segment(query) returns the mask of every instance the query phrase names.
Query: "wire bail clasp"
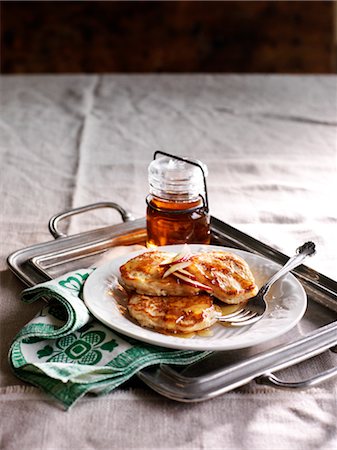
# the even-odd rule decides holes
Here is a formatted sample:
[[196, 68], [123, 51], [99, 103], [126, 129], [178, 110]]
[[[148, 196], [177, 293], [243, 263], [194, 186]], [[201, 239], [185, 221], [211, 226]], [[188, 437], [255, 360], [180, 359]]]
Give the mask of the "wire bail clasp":
[[201, 163], [197, 161], [191, 160], [187, 159], [189, 158], [181, 157], [168, 153], [159, 150], [154, 152], [153, 159], [155, 160], [158, 155], [160, 155], [175, 159], [179, 161], [187, 163], [197, 167], [201, 170], [203, 179], [204, 189], [204, 197], [201, 195], [204, 205], [205, 210], [208, 214], [209, 210], [208, 193], [207, 189], [206, 178], [206, 176], [205, 171]]

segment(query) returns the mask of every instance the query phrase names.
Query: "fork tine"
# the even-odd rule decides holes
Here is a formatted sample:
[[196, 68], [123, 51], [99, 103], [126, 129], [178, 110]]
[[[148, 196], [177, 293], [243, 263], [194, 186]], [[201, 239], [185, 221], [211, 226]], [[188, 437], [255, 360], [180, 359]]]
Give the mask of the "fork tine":
[[246, 326], [251, 325], [259, 321], [262, 317], [263, 316], [257, 315], [256, 315], [251, 318], [244, 321], [238, 322], [233, 322], [232, 321], [231, 326], [236, 327]]
[[223, 318], [225, 319], [238, 316], [239, 316], [242, 312], [247, 311], [243, 308], [240, 309], [230, 314], [223, 316], [219, 317], [219, 321], [220, 320]]
[[245, 323], [256, 316], [257, 314], [257, 312], [247, 310], [242, 314], [241, 315], [228, 319], [225, 315], [222, 319], [221, 317], [220, 320], [222, 322], [227, 322], [232, 324], [237, 323]]
[[253, 311], [248, 311], [244, 316], [237, 318], [233, 318], [231, 321], [231, 323], [242, 322], [246, 322], [251, 319], [257, 315], [257, 313]]
[[250, 310], [242, 309], [240, 313], [227, 315], [219, 317], [218, 320], [226, 322], [230, 322], [243, 319], [252, 312]]

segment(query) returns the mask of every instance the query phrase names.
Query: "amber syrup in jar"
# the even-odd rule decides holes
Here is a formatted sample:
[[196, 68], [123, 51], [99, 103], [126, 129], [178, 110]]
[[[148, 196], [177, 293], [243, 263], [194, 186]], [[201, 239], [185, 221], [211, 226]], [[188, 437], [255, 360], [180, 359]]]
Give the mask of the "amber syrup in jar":
[[178, 160], [172, 155], [153, 160], [149, 167], [149, 177], [150, 193], [147, 198], [147, 246], [150, 247], [175, 244], [192, 243], [210, 244], [210, 220], [208, 206], [205, 202], [205, 197], [201, 194], [205, 191], [203, 174], [207, 169], [205, 165], [202, 166], [204, 171], [203, 173], [198, 166], [191, 165], [186, 161]]

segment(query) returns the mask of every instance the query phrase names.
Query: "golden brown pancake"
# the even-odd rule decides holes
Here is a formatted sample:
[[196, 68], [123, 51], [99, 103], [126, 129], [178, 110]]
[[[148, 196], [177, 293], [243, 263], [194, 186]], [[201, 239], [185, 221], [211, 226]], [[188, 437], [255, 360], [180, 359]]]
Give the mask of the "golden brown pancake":
[[196, 277], [199, 282], [212, 288], [212, 295], [226, 303], [233, 304], [237, 304], [245, 301], [257, 294], [258, 290], [252, 273], [247, 263], [242, 258], [235, 254], [223, 251], [211, 251], [197, 254], [191, 257], [191, 265], [185, 269]]
[[202, 330], [211, 326], [216, 322], [216, 311], [214, 307], [212, 299], [209, 295], [205, 294], [190, 296], [179, 296], [181, 297], [171, 296], [166, 297], [158, 296], [152, 296], [133, 294], [129, 300], [128, 305], [129, 314], [138, 321], [141, 326], [153, 329], [157, 331], [165, 331], [171, 333], [190, 333]]
[[172, 275], [162, 278], [168, 267], [160, 265], [164, 262], [169, 261], [176, 255], [174, 253], [158, 251], [149, 251], [133, 258], [120, 267], [121, 278], [125, 287], [130, 290], [142, 294], [158, 296], [166, 296], [171, 295], [178, 296], [197, 295], [201, 290], [182, 282]]
[[205, 292], [228, 304], [238, 304], [246, 301], [258, 292], [253, 275], [246, 261], [234, 253], [214, 250], [216, 251], [203, 252], [187, 257], [187, 263], [185, 259], [183, 271], [178, 270], [166, 276], [162, 277], [172, 265], [170, 263], [176, 255], [169, 252], [156, 251], [146, 252], [126, 262], [120, 269], [122, 282], [128, 290], [135, 291], [139, 294], [154, 296], [193, 296]]

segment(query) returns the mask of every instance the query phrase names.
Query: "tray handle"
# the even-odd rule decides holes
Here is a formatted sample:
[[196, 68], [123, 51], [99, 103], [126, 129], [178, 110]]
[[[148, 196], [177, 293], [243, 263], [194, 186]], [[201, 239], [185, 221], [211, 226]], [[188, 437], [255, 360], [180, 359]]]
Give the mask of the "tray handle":
[[307, 379], [301, 381], [295, 382], [290, 382], [284, 381], [277, 377], [272, 373], [267, 373], [264, 375], [259, 377], [255, 380], [258, 384], [263, 385], [271, 386], [275, 388], [282, 389], [303, 389], [310, 388], [330, 379], [337, 375], [337, 367], [334, 367], [319, 374]]
[[71, 216], [75, 215], [89, 211], [101, 208], [111, 208], [117, 210], [120, 214], [124, 223], [135, 218], [126, 210], [116, 203], [112, 202], [100, 202], [64, 211], [53, 216], [49, 221], [48, 227], [50, 232], [54, 237], [56, 239], [64, 237], [67, 237], [67, 235], [59, 230], [58, 226], [59, 222]]

